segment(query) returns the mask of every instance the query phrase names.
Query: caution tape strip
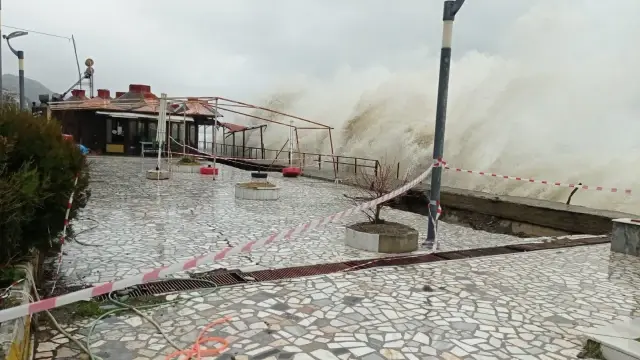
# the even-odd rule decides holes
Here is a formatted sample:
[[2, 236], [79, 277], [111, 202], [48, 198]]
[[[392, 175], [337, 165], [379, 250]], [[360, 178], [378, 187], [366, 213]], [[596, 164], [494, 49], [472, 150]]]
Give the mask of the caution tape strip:
[[500, 178], [504, 179], [528, 182], [569, 188], [575, 188], [585, 190], [591, 190], [615, 193], [622, 192], [626, 194], [631, 194], [633, 189], [624, 189], [612, 187], [594, 186], [579, 184], [557, 182], [553, 181], [541, 180], [531, 178], [505, 175], [501, 175], [496, 173], [458, 168], [445, 165], [443, 169], [458, 172], [473, 174], [490, 177]]
[[434, 166], [432, 165], [416, 178], [399, 188], [381, 197], [340, 212], [302, 224], [284, 231], [276, 232], [269, 236], [260, 240], [252, 241], [236, 247], [226, 247], [219, 251], [209, 253], [194, 257], [188, 260], [161, 267], [142, 274], [106, 283], [89, 288], [23, 305], [14, 307], [0, 311], [0, 323], [25, 316], [59, 307], [80, 301], [87, 301], [91, 298], [140, 284], [156, 280], [171, 274], [191, 269], [206, 264], [218, 262], [231, 256], [243, 253], [249, 253], [257, 249], [265, 247], [277, 241], [289, 240], [294, 236], [336, 221], [390, 200], [406, 192], [427, 178]]

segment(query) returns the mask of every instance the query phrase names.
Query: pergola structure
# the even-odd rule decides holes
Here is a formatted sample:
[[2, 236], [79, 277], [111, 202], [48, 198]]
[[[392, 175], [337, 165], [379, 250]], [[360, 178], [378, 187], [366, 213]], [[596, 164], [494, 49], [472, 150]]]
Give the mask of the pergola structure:
[[[197, 137], [197, 125], [215, 126], [223, 131], [223, 149], [227, 146], [226, 139], [232, 137], [232, 147], [236, 148], [236, 134], [242, 133], [242, 157], [245, 157], [246, 135], [247, 131], [259, 130], [262, 154], [264, 158], [264, 144], [263, 133], [268, 124], [262, 124], [249, 127], [218, 120], [225, 112], [289, 128], [291, 133], [295, 135], [295, 146], [300, 155], [300, 147], [298, 135], [298, 130], [314, 130], [327, 131], [330, 143], [331, 155], [334, 160], [334, 171], [336, 173], [334, 147], [332, 137], [333, 128], [327, 125], [287, 113], [222, 97], [168, 97], [167, 120], [173, 124], [183, 123], [182, 131], [186, 133], [181, 139], [189, 139], [187, 132], [187, 123], [195, 124]], [[90, 99], [82, 99], [75, 96], [72, 100], [52, 102], [48, 104], [51, 113], [74, 112], [90, 113], [116, 118], [143, 118], [147, 121], [153, 121], [157, 118], [160, 101], [158, 97], [152, 94], [148, 86], [131, 84], [128, 92], [111, 99], [108, 92], [105, 95], [103, 89], [101, 96]], [[290, 123], [246, 113], [258, 110], [289, 119]], [[75, 126], [80, 126], [92, 120], [83, 117]], [[305, 126], [295, 126], [293, 122], [303, 122]], [[287, 140], [280, 151], [281, 152], [289, 141]], [[292, 150], [294, 144], [289, 144]], [[293, 143], [293, 136], [289, 136]]]

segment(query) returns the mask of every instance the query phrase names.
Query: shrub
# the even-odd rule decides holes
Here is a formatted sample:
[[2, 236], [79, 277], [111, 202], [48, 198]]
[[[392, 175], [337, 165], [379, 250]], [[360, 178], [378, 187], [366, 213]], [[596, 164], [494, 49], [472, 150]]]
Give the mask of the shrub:
[[199, 165], [199, 163], [196, 157], [192, 156], [184, 156], [179, 159], [178, 163], [182, 165]]
[[46, 251], [56, 242], [51, 240], [62, 232], [68, 199], [74, 189], [74, 180], [77, 173], [79, 177], [69, 218], [73, 219], [79, 209], [85, 206], [89, 196], [88, 187], [88, 166], [85, 158], [74, 143], [62, 139], [61, 126], [58, 122], [7, 107], [0, 111], [0, 267], [20, 259], [34, 249]]

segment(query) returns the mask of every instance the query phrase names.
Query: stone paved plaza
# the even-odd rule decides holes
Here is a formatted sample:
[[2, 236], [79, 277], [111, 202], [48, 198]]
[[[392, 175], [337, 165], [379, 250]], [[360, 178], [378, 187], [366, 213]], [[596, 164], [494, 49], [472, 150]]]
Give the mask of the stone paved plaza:
[[[221, 174], [215, 182], [211, 177], [197, 174], [173, 173], [171, 180], [163, 181], [146, 180], [144, 171], [155, 167], [153, 159], [110, 157], [93, 157], [92, 162], [92, 196], [86, 208], [74, 224], [78, 242], [65, 246], [60, 281], [67, 285], [95, 284], [137, 274], [170, 263], [266, 237], [276, 230], [282, 230], [347, 209], [354, 204], [343, 194], [362, 195], [351, 187], [307, 178], [285, 178], [274, 172], [270, 180], [282, 187], [280, 201], [247, 201], [234, 199], [234, 183], [251, 180], [249, 172], [218, 164]], [[222, 262], [196, 269], [202, 271], [218, 267], [252, 269], [286, 267], [376, 257], [377, 254], [346, 247], [344, 243], [344, 225], [365, 219], [363, 214], [357, 214], [350, 217], [295, 237], [291, 241], [276, 243], [265, 249], [256, 251], [249, 256], [234, 257]], [[487, 233], [441, 222], [440, 231], [441, 249], [475, 248], [528, 241], [514, 236]], [[426, 235], [427, 217], [387, 208], [382, 215], [386, 219], [411, 225]]]
[[[398, 267], [387, 267], [274, 282], [246, 284], [199, 292], [166, 295], [165, 301], [181, 301], [144, 310], [180, 349], [191, 348], [202, 328], [219, 318], [230, 317], [229, 322], [213, 328], [209, 335], [225, 338], [230, 347], [221, 355], [202, 359], [248, 360], [447, 359], [574, 359], [582, 346], [581, 329], [637, 316], [637, 300], [640, 295], [640, 259], [610, 253], [607, 245], [590, 246]], [[234, 183], [249, 180], [249, 173], [222, 165], [219, 180], [194, 174], [174, 173], [171, 180], [161, 182], [144, 180], [144, 170], [153, 168], [153, 161], [130, 158], [94, 157], [92, 198], [75, 227], [78, 242], [66, 246], [59, 286], [87, 284], [120, 278], [202, 253], [250, 241], [313, 219], [341, 211], [353, 204], [342, 195], [358, 193], [346, 186], [304, 178], [288, 179], [274, 174], [272, 180], [283, 188], [279, 202], [235, 201], [233, 191]], [[361, 258], [374, 258], [378, 255], [345, 247], [343, 241], [344, 225], [363, 219], [357, 215], [338, 223], [331, 224], [248, 256], [231, 258], [214, 266], [230, 268], [283, 267]], [[96, 359], [163, 360], [176, 350], [149, 322], [133, 313], [109, 317], [97, 323], [89, 342]], [[491, 234], [441, 222], [441, 250], [482, 247], [539, 240]], [[54, 328], [40, 324], [35, 359], [81, 359], [79, 349]], [[84, 343], [95, 316], [72, 321], [61, 320], [63, 328]], [[386, 219], [403, 222], [425, 232], [427, 220], [422, 216], [395, 210], [386, 210]]]
[[[591, 246], [400, 267], [378, 268], [270, 283], [250, 284], [220, 289], [215, 293], [173, 306], [163, 306], [147, 312], [180, 347], [190, 348], [202, 326], [224, 316], [232, 317], [230, 322], [214, 328], [211, 335], [225, 337], [230, 344], [228, 350], [216, 359], [308, 360], [359, 359], [371, 360], [392, 359], [424, 360], [429, 359], [575, 359], [582, 343], [581, 329], [638, 316], [637, 303], [640, 294], [639, 259], [609, 252], [608, 245]], [[134, 315], [106, 319], [98, 325], [91, 339], [95, 355], [108, 359], [161, 360], [174, 350], [149, 323]], [[43, 330], [36, 358], [41, 359], [78, 359], [78, 353], [57, 331]], [[84, 342], [90, 320], [65, 325], [77, 338]]]

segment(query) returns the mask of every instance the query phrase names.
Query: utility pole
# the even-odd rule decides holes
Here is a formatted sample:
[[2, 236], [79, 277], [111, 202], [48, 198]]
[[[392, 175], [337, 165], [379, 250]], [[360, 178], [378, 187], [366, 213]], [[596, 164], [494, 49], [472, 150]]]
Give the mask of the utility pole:
[[[433, 156], [434, 164], [443, 158], [448, 90], [451, 59], [451, 50], [453, 31], [453, 25], [455, 16], [462, 6], [465, 0], [448, 0], [444, 2], [443, 19], [443, 29], [438, 88]], [[433, 241], [434, 249], [436, 245], [437, 219], [436, 219], [439, 207], [442, 175], [442, 165], [433, 166], [431, 177], [430, 203], [429, 205], [430, 213], [428, 226], [427, 243]]]
[[[2, 70], [2, 47], [0, 43], [0, 109], [4, 109], [4, 97], [3, 84], [2, 77], [3, 73]], [[2, 9], [1, 0], [0, 1], [0, 39], [1, 37], [1, 33], [2, 17], [1, 12], [2, 14]]]
[[17, 56], [19, 65], [19, 80], [20, 102], [20, 110], [23, 111], [25, 103], [24, 84], [24, 52], [21, 50], [15, 50], [11, 45], [10, 40], [18, 37], [28, 35], [28, 32], [24, 31], [15, 31], [7, 35], [2, 35], [2, 38], [6, 39], [7, 44], [12, 52]]

